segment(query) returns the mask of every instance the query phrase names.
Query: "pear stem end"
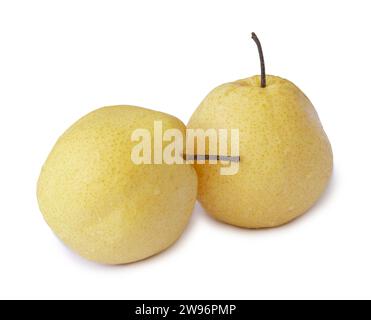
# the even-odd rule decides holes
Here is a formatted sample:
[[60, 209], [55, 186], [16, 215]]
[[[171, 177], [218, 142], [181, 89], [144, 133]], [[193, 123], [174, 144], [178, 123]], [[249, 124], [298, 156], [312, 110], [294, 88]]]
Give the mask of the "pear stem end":
[[263, 52], [261, 44], [259, 39], [255, 33], [253, 31], [252, 36], [252, 38], [255, 42], [258, 48], [260, 60], [261, 70], [261, 87], [264, 88], [266, 87], [266, 79], [265, 64]]

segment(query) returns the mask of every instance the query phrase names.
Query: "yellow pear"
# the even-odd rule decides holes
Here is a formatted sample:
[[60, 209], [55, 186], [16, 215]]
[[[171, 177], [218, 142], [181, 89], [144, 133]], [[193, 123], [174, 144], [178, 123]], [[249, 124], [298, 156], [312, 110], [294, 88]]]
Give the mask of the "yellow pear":
[[[90, 260], [107, 264], [124, 264], [144, 259], [160, 252], [172, 245], [180, 236], [187, 225], [197, 197], [197, 177], [193, 167], [189, 165], [165, 164], [135, 164], [132, 159], [132, 150], [138, 142], [133, 142], [132, 136], [136, 129], [144, 129], [152, 133], [155, 121], [162, 122], [163, 130], [174, 129], [185, 135], [185, 125], [175, 117], [159, 112], [132, 106], [116, 106], [98, 109], [84, 117], [72, 126], [58, 141], [43, 167], [38, 183], [38, 199], [40, 208], [47, 223], [61, 240], [80, 255]], [[154, 145], [151, 143], [150, 157], [154, 157]], [[160, 152], [171, 144], [164, 142]], [[155, 139], [151, 136], [151, 142]]]
[[[260, 43], [255, 34], [252, 35], [258, 46], [261, 60], [262, 75], [222, 85], [211, 92], [194, 113], [189, 122], [188, 128], [197, 129], [239, 129], [239, 171], [234, 175], [220, 175], [220, 168], [223, 164], [195, 164], [199, 180], [198, 198], [207, 212], [218, 220], [240, 227], [253, 228], [263, 228], [280, 226], [303, 214], [314, 205], [324, 191], [331, 175], [333, 166], [332, 149], [313, 105], [304, 93], [290, 81], [274, 76], [266, 76], [263, 55]], [[232, 156], [220, 154], [218, 156]]]

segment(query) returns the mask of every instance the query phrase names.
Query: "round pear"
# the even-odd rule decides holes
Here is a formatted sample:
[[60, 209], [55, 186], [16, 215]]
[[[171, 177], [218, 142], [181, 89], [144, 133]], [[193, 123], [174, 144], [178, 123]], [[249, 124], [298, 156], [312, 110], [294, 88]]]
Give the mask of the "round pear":
[[[209, 163], [195, 165], [199, 180], [198, 198], [205, 209], [210, 215], [223, 222], [244, 228], [264, 228], [280, 226], [298, 217], [310, 209], [320, 197], [328, 184], [333, 168], [333, 156], [331, 146], [314, 107], [308, 98], [299, 88], [289, 81], [275, 76], [266, 76], [261, 48], [258, 42], [262, 65], [262, 75], [222, 85], [211, 92], [194, 113], [189, 122], [188, 129], [239, 129], [239, 171], [233, 175], [220, 175], [221, 169], [225, 164], [219, 162], [217, 165]], [[218, 154], [220, 159], [232, 155]]]
[[[175, 117], [159, 112], [132, 106], [104, 107], [85, 116], [66, 131], [56, 144], [43, 167], [38, 183], [37, 194], [40, 208], [46, 221], [58, 237], [69, 247], [82, 256], [90, 260], [106, 264], [126, 264], [150, 257], [168, 248], [180, 237], [188, 222], [195, 204], [197, 193], [197, 178], [194, 168], [187, 164], [169, 164], [163, 163], [135, 164], [132, 159], [132, 150], [138, 142], [133, 142], [132, 136], [135, 129], [142, 129], [152, 133], [155, 121], [162, 122], [162, 130], [175, 129], [183, 135], [185, 134], [185, 125]], [[154, 159], [153, 135], [151, 139], [150, 158]], [[163, 142], [163, 149], [171, 142]]]

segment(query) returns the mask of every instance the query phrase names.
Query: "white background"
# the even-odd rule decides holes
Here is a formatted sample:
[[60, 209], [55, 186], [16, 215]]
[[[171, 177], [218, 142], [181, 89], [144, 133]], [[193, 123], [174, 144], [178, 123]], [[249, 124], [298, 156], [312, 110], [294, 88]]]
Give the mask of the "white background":
[[[370, 148], [371, 122], [370, 88], [371, 26], [369, 1], [251, 1], [215, 0], [97, 1], [3, 0], [0, 6], [0, 298], [59, 298], [178, 299], [343, 298], [371, 298], [371, 259]], [[259, 73], [258, 52], [249, 34], [255, 30], [263, 43], [268, 73], [288, 78], [299, 86], [310, 98], [317, 109], [334, 148], [335, 170], [330, 187], [317, 206], [302, 218], [284, 227], [262, 231], [243, 230], [215, 222], [197, 205], [190, 225], [179, 242], [164, 253], [145, 261], [125, 266], [109, 267], [87, 262], [68, 250], [57, 240], [44, 222], [38, 208], [35, 193], [37, 180], [41, 167], [57, 138], [78, 118], [98, 107], [119, 104], [132, 104], [171, 113], [186, 122], [206, 94], [217, 85]]]

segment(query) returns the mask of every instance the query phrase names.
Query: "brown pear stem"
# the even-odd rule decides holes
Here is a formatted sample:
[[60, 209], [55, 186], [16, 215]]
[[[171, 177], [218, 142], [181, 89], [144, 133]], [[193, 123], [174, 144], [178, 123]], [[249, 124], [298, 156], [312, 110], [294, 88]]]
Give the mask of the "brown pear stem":
[[262, 47], [259, 39], [255, 33], [253, 31], [252, 36], [252, 38], [255, 42], [258, 48], [260, 60], [261, 70], [261, 87], [264, 88], [266, 87], [266, 81], [265, 64], [264, 57]]

